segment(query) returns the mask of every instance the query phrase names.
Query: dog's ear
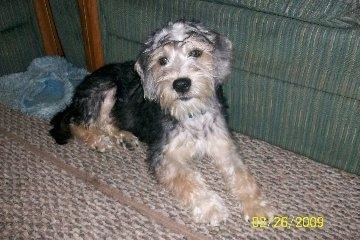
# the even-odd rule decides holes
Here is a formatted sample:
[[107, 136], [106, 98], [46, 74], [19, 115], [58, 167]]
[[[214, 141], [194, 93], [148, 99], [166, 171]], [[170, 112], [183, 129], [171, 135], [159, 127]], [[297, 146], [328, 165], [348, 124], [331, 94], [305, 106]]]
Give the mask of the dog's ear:
[[139, 75], [141, 79], [141, 82], [143, 86], [144, 94], [144, 98], [146, 98], [150, 100], [155, 100], [156, 98], [156, 89], [154, 85], [155, 82], [151, 73], [151, 71], [149, 71], [146, 69], [147, 63], [146, 57], [141, 55], [140, 56], [136, 62], [135, 65], [135, 70]]
[[143, 81], [144, 75], [143, 65], [142, 67], [140, 63], [140, 58], [136, 61], [135, 66], [135, 71], [137, 72], [141, 79], [141, 81]]
[[232, 44], [230, 40], [226, 37], [214, 31], [209, 30], [203, 26], [199, 23], [188, 22], [189, 25], [195, 28], [207, 39], [212, 43], [214, 48], [213, 53], [214, 58], [215, 62], [215, 76], [216, 84], [221, 84], [225, 82], [226, 78], [230, 72], [232, 56]]
[[232, 56], [232, 44], [230, 40], [226, 37], [220, 34], [214, 33], [216, 34], [214, 44], [214, 53], [213, 53], [215, 61], [215, 67], [216, 65], [215, 71], [216, 83], [219, 84], [223, 84], [225, 81], [230, 72]]

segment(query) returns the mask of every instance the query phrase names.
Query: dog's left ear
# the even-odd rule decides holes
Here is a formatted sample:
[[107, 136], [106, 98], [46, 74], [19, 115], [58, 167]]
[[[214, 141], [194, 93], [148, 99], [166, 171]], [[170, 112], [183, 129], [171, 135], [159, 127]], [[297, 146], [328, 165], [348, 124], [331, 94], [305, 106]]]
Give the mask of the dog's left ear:
[[215, 71], [216, 83], [219, 84], [223, 84], [225, 81], [230, 72], [232, 56], [232, 44], [230, 40], [226, 37], [220, 34], [214, 33], [216, 34], [214, 44], [214, 51], [213, 53], [215, 61], [215, 67], [216, 65]]

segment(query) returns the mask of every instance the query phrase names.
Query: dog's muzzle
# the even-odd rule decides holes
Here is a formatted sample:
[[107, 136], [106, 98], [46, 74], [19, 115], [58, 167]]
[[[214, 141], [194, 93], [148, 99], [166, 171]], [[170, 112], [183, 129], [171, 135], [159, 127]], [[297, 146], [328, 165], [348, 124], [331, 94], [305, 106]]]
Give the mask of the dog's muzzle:
[[188, 92], [191, 86], [191, 79], [187, 78], [178, 78], [180, 79], [176, 79], [173, 83], [173, 89], [178, 93], [179, 93], [183, 94]]

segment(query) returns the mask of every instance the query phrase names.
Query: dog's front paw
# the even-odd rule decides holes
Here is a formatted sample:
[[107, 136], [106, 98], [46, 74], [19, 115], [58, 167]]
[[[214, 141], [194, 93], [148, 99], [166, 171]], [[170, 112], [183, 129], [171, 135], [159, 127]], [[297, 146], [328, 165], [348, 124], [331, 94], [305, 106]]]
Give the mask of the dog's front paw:
[[251, 221], [253, 217], [264, 217], [271, 218], [275, 215], [274, 214], [269, 205], [263, 200], [259, 201], [255, 201], [244, 203], [242, 204], [243, 214], [246, 221]]
[[226, 220], [229, 215], [228, 209], [225, 207], [223, 202], [220, 197], [215, 194], [212, 194], [202, 198], [201, 200], [197, 201], [193, 209], [193, 216], [196, 222], [203, 223], [208, 223], [212, 226], [216, 226], [220, 225], [220, 223]]

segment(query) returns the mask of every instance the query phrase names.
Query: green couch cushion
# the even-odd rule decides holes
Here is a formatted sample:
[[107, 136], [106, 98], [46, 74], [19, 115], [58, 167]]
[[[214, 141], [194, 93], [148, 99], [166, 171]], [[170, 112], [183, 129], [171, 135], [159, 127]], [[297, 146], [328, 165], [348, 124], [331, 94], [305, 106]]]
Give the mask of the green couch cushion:
[[301, 154], [323, 163], [352, 172], [360, 174], [360, 101], [290, 83], [280, 81], [263, 76], [235, 69], [232, 74], [231, 79], [226, 86], [230, 108], [230, 124], [238, 131]]
[[14, 0], [8, 1], [2, 0], [0, 3], [0, 76], [12, 73], [25, 71], [30, 62], [35, 58], [43, 55], [44, 51], [41, 38], [38, 27], [36, 15], [33, 6], [32, 1]]

